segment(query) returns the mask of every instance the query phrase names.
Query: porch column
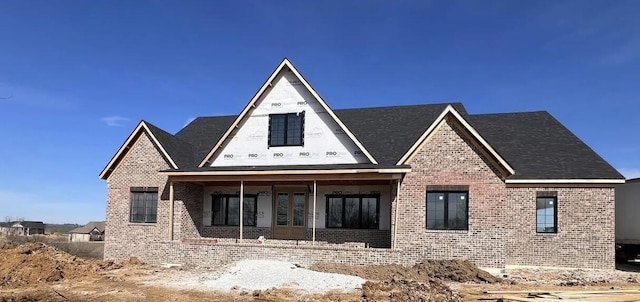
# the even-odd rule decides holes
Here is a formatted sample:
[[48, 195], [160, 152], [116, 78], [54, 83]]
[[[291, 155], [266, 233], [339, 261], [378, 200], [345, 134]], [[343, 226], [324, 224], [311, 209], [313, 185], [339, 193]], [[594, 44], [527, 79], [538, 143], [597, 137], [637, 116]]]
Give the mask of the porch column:
[[316, 211], [317, 191], [317, 182], [318, 181], [314, 180], [313, 187], [313, 203], [312, 222], [312, 245], [315, 245], [316, 231]]
[[169, 240], [173, 241], [174, 237], [174, 222], [173, 224], [174, 216], [174, 189], [173, 182], [170, 182], [169, 187]]
[[395, 207], [393, 228], [393, 232], [392, 249], [396, 249], [397, 228], [399, 212], [399, 200], [401, 185], [401, 179], [397, 180], [396, 188]]
[[243, 239], [243, 211], [244, 191], [244, 186], [243, 181], [240, 181], [240, 197], [239, 204], [240, 202], [239, 209], [239, 216], [240, 214], [239, 221], [239, 232], [240, 230], [239, 238], [241, 242]]

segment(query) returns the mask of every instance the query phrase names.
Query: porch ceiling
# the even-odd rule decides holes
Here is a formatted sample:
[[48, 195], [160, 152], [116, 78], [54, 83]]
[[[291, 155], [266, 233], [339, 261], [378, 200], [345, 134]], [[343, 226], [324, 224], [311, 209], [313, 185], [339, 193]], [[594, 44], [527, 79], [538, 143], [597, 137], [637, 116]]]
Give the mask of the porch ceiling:
[[[393, 180], [317, 180], [316, 182], [318, 186], [335, 186], [340, 185], [344, 186], [357, 185], [390, 185], [396, 182]], [[304, 180], [290, 180], [288, 181], [244, 181], [244, 186], [292, 186], [303, 185], [312, 186], [314, 181]], [[230, 186], [235, 187], [239, 186], [240, 181], [184, 181], [186, 182], [195, 183], [204, 186]], [[181, 181], [171, 180], [175, 182], [179, 182]]]

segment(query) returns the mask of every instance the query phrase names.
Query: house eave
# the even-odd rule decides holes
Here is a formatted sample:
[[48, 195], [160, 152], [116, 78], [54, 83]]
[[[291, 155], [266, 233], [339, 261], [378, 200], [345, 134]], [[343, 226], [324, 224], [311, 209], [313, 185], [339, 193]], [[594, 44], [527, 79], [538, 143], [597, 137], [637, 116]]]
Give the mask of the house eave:
[[508, 179], [504, 181], [507, 184], [621, 184], [625, 183], [625, 179]]

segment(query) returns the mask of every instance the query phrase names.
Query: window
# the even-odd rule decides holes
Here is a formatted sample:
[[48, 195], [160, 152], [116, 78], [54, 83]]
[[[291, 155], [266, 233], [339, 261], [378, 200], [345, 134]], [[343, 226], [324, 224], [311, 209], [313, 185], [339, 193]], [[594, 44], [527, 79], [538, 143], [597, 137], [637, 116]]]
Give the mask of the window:
[[131, 196], [130, 222], [141, 223], [153, 223], [157, 222], [157, 211], [158, 191], [158, 187], [133, 187], [130, 189]]
[[557, 233], [557, 192], [538, 192], [536, 200], [536, 231], [539, 233]]
[[327, 195], [326, 218], [326, 228], [349, 228], [372, 229], [378, 229], [378, 221], [379, 195]]
[[427, 209], [426, 228], [434, 230], [468, 230], [468, 192], [434, 191], [427, 191]]
[[[211, 225], [218, 225], [239, 226], [240, 199], [238, 195], [212, 195], [212, 218]], [[257, 214], [257, 195], [245, 195], [243, 202], [243, 226], [256, 226]]]
[[273, 114], [269, 115], [269, 147], [280, 146], [302, 146], [304, 141], [304, 112], [300, 112], [301, 113]]

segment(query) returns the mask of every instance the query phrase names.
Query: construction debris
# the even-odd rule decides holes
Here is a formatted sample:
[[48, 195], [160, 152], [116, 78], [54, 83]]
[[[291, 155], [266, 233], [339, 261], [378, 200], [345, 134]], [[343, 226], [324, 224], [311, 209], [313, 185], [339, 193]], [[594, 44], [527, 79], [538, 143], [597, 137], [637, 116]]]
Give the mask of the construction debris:
[[[496, 301], [508, 301], [531, 302], [540, 302], [552, 300], [567, 300], [580, 301], [603, 302], [613, 302], [640, 301], [640, 290], [603, 290], [599, 291], [486, 291], [485, 294], [502, 295], [492, 299]], [[514, 294], [527, 294], [524, 296], [517, 296]], [[493, 298], [486, 298], [482, 300], [490, 300]]]

